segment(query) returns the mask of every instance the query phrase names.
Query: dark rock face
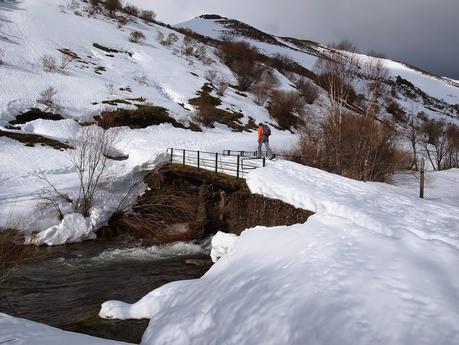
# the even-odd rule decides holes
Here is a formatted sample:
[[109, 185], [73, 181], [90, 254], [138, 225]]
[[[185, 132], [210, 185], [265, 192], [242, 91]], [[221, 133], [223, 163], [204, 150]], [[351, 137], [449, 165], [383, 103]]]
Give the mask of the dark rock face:
[[[239, 235], [243, 230], [260, 225], [269, 226], [291, 225], [305, 222], [312, 213], [302, 209], [298, 209], [279, 200], [270, 199], [250, 192], [244, 180], [239, 179], [224, 175], [217, 175], [211, 172], [177, 165], [168, 165], [146, 179], [150, 190], [139, 199], [137, 206], [143, 216], [147, 218], [162, 211], [151, 207], [142, 209], [141, 205], [158, 204], [158, 200], [174, 194], [175, 205], [179, 208], [178, 214], [187, 214], [183, 218], [177, 219], [175, 223], [186, 224], [187, 232], [179, 234], [184, 238], [177, 239], [176, 234], [156, 236], [160, 241], [189, 240], [204, 238], [219, 231], [233, 233]], [[155, 232], [162, 231], [168, 226], [173, 226], [172, 219], [166, 216], [160, 222], [162, 229], [152, 230], [152, 239], [155, 239]], [[126, 228], [127, 222], [120, 227]], [[144, 231], [141, 237], [146, 235]]]

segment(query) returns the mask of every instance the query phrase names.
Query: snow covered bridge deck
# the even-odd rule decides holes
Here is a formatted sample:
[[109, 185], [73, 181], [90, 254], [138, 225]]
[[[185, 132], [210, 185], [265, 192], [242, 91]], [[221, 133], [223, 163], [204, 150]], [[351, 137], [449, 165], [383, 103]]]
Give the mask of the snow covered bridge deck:
[[259, 159], [256, 152], [224, 150], [223, 153], [190, 150], [184, 149], [168, 148], [168, 153], [171, 164], [181, 164], [184, 166], [190, 166], [202, 169], [233, 176], [240, 178], [245, 178], [249, 172], [255, 169], [264, 167], [268, 164], [265, 155]]

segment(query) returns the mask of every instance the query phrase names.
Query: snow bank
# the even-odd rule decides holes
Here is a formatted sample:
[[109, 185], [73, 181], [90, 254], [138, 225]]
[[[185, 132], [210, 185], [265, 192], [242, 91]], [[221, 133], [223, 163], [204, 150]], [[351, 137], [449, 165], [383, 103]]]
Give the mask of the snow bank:
[[313, 215], [305, 225], [270, 228], [259, 227], [243, 232], [230, 254], [218, 261], [202, 279], [168, 284], [152, 292], [133, 305], [113, 301], [102, 304], [101, 316], [108, 318], [152, 318], [141, 344], [206, 344], [210, 342], [218, 344], [341, 344], [345, 345], [374, 344], [457, 344], [459, 340], [459, 280], [454, 278], [459, 260], [457, 250], [440, 242], [425, 241], [411, 234], [405, 241], [373, 233], [345, 219], [331, 216]]
[[213, 262], [217, 262], [220, 258], [225, 256], [232, 251], [237, 241], [238, 236], [221, 232], [218, 232], [212, 239], [211, 258]]
[[454, 345], [459, 343], [459, 285], [458, 210], [448, 205], [417, 199], [407, 194], [404, 189], [383, 184], [358, 182], [289, 162], [278, 161], [250, 173], [247, 182], [251, 190], [316, 212], [305, 224], [270, 228], [258, 227], [244, 231], [239, 237], [219, 233], [213, 240], [212, 256], [217, 262], [201, 279], [172, 283], [155, 290], [133, 305], [111, 300], [102, 305], [100, 316], [107, 318], [151, 318], [150, 324], [143, 337], [142, 344], [248, 344], [341, 344], [345, 345], [392, 344]]
[[60, 224], [51, 227], [41, 232], [26, 237], [26, 244], [43, 245], [45, 244], [50, 246], [57, 245], [62, 245], [68, 243], [82, 242], [82, 241], [95, 239], [96, 235], [95, 231], [106, 221], [107, 215], [100, 209], [95, 208], [90, 211], [90, 217], [86, 218], [82, 215], [78, 213], [66, 214]]
[[251, 191], [272, 198], [279, 199], [296, 207], [312, 211], [317, 213], [338, 216], [352, 221], [372, 231], [394, 237], [404, 237], [408, 232], [413, 233], [425, 239], [435, 239], [449, 244], [459, 248], [459, 208], [433, 201], [420, 199], [400, 188], [382, 183], [366, 183], [339, 176], [317, 169], [286, 161], [280, 161], [269, 164], [266, 169], [258, 169], [250, 173], [246, 180]]
[[61, 330], [30, 321], [13, 317], [5, 314], [0, 313], [0, 344], [23, 345], [83, 345], [127, 345], [127, 343], [120, 342], [102, 339], [76, 333], [69, 332], [65, 332]]

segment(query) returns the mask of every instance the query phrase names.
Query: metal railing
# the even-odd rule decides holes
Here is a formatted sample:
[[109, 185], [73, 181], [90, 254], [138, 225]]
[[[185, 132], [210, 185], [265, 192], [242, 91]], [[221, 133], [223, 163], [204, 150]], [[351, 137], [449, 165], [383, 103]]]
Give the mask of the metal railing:
[[251, 152], [242, 153], [245, 151], [236, 151], [226, 150], [222, 153], [201, 151], [182, 149], [169, 148], [167, 152], [169, 156], [169, 162], [172, 164], [180, 164], [184, 166], [191, 166], [196, 168], [215, 172], [233, 176], [239, 178], [243, 178], [252, 170], [266, 166], [266, 160], [265, 156], [260, 158]]

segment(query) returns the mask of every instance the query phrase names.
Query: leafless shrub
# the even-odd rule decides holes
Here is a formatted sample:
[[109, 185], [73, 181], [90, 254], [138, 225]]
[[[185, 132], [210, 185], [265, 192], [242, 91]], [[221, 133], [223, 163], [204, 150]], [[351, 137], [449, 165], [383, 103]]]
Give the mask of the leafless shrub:
[[319, 128], [315, 129], [307, 126], [303, 129], [301, 138], [298, 147], [293, 153], [298, 162], [316, 167], [355, 179], [362, 180], [384, 181], [387, 177], [398, 169], [407, 167], [409, 163], [408, 154], [397, 149], [397, 139], [399, 134], [391, 122], [387, 121], [379, 122], [372, 117], [360, 115], [347, 111], [336, 115], [329, 114], [321, 123]]
[[61, 57], [61, 59], [59, 67], [62, 71], [66, 70], [67, 68], [74, 59], [73, 57], [67, 54], [63, 54], [62, 52]]
[[109, 164], [109, 157], [116, 139], [116, 131], [106, 131], [99, 127], [95, 126], [88, 127], [83, 127], [77, 139], [74, 151], [69, 149], [70, 158], [77, 172], [79, 183], [79, 190], [78, 197], [73, 202], [75, 212], [78, 212], [87, 217], [100, 187], [106, 177], [104, 174]]
[[227, 80], [222, 77], [220, 77], [217, 81], [216, 85], [217, 89], [217, 95], [221, 97], [224, 96], [225, 93], [229, 86]]
[[204, 45], [199, 45], [195, 48], [194, 55], [195, 57], [202, 62], [206, 62], [204, 61], [208, 59], [207, 53], [207, 50]]
[[229, 66], [236, 75], [237, 79], [238, 79], [239, 89], [243, 91], [247, 91], [253, 82], [259, 81], [264, 69], [257, 63], [258, 51], [245, 42], [224, 42], [219, 47], [219, 54], [225, 64]]
[[269, 110], [271, 117], [275, 119], [282, 128], [286, 129], [290, 129], [290, 127], [297, 127], [302, 124], [301, 119], [296, 116], [295, 113], [301, 113], [303, 109], [304, 105], [303, 101], [299, 93], [294, 91], [289, 92], [276, 90], [278, 91], [272, 91], [271, 102], [269, 106]]
[[123, 12], [127, 14], [128, 15], [135, 17], [139, 17], [140, 13], [140, 12], [139, 8], [133, 5], [128, 4], [123, 7]]
[[182, 48], [181, 53], [182, 51], [182, 55], [190, 56], [194, 55], [194, 51], [196, 44], [195, 40], [192, 37], [188, 36], [184, 35], [186, 36], [183, 36]]
[[158, 31], [156, 35], [156, 41], [161, 44], [163, 44], [164, 39], [165, 41], [165, 36], [163, 32], [162, 31]]
[[269, 99], [271, 94], [272, 89], [270, 84], [262, 82], [258, 83], [256, 83], [251, 86], [250, 90], [254, 96], [256, 104], [261, 105], [259, 106], [264, 106]]
[[111, 95], [116, 95], [116, 92], [113, 84], [109, 83], [105, 84], [105, 86], [107, 90], [107, 92]]
[[67, 4], [67, 8], [72, 11], [75, 11], [79, 9], [81, 4], [78, 0], [72, 0]]
[[386, 81], [389, 77], [389, 73], [382, 60], [372, 60], [363, 64], [363, 72], [367, 79], [367, 80], [363, 89], [363, 95], [365, 99], [365, 113], [370, 114], [378, 114], [380, 111], [382, 106], [386, 101], [389, 91]]
[[107, 9], [108, 14], [110, 17], [114, 17], [116, 15], [116, 11], [122, 9], [122, 5], [120, 0], [104, 0], [103, 4], [104, 4], [106, 11]]
[[23, 236], [13, 229], [7, 228], [5, 229], [0, 229], [0, 287], [7, 282], [10, 272], [17, 266], [31, 262], [37, 258], [39, 254], [36, 247], [25, 246]]
[[165, 46], [170, 46], [176, 43], [178, 40], [179, 39], [177, 35], [173, 33], [169, 33], [167, 37], [159, 42]]
[[57, 64], [56, 59], [54, 56], [50, 55], [45, 55], [41, 57], [41, 62], [43, 70], [46, 72], [54, 73], [59, 71], [59, 68]]
[[129, 23], [129, 18], [127, 16], [119, 15], [117, 16], [116, 17], [117, 25], [120, 29]]
[[55, 101], [55, 97], [57, 93], [57, 90], [53, 87], [48, 87], [48, 88], [44, 90], [40, 93], [40, 97], [41, 98], [37, 99], [37, 102], [46, 106], [47, 107], [47, 111], [50, 111], [54, 113], [58, 111], [59, 110], [59, 106], [57, 105]]
[[335, 43], [331, 43], [329, 46], [334, 49], [346, 51], [352, 53], [358, 53], [359, 50], [358, 49], [351, 41], [347, 40], [342, 40], [342, 41]]
[[69, 196], [58, 191], [56, 187], [49, 180], [45, 175], [39, 175], [38, 178], [45, 184], [45, 188], [39, 191], [36, 196], [43, 206], [47, 208], [52, 208], [56, 211], [58, 215], [61, 221], [64, 217], [61, 206], [61, 202], [64, 202], [68, 204], [73, 204], [73, 202]]
[[146, 86], [150, 85], [149, 84], [147, 75], [143, 73], [135, 75], [133, 79], [138, 83], [141, 85]]
[[138, 31], [132, 31], [129, 37], [129, 41], [135, 43], [140, 43], [144, 41], [146, 37], [145, 36], [142, 32]]
[[207, 70], [205, 74], [205, 79], [211, 83], [214, 83], [218, 76], [218, 72], [215, 70]]
[[156, 18], [156, 14], [154, 11], [150, 10], [142, 10], [140, 14], [140, 18], [147, 22], [154, 22]]
[[423, 150], [435, 170], [441, 170], [459, 167], [459, 128], [456, 124], [447, 123], [442, 120], [436, 120], [430, 119], [423, 122], [420, 127], [420, 137]]
[[297, 87], [299, 92], [300, 92], [306, 103], [311, 104], [313, 104], [315, 101], [319, 96], [319, 94], [317, 88], [310, 82], [304, 78], [301, 78], [296, 84]]

